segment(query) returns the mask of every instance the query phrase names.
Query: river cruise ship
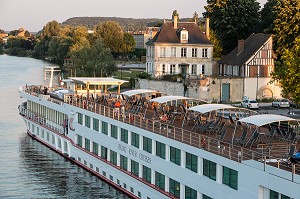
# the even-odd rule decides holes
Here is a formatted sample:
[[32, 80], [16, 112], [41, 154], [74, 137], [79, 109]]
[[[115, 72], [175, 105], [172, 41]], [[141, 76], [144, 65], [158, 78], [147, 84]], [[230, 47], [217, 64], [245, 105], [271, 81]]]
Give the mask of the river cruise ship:
[[[172, 96], [153, 90], [147, 90], [139, 89], [120, 92], [120, 86], [127, 81], [111, 78], [70, 78], [64, 81], [65, 85], [61, 88], [49, 88], [38, 85], [27, 85], [19, 89], [20, 97], [26, 100], [19, 106], [19, 111], [25, 122], [28, 134], [36, 140], [125, 193], [132, 198], [154, 199], [163, 198], [208, 199], [300, 199], [300, 159], [297, 158], [299, 133], [298, 121], [292, 118], [279, 115], [264, 114], [234, 106], [221, 104], [210, 104], [200, 100], [179, 96]], [[112, 86], [117, 92], [108, 92]]]

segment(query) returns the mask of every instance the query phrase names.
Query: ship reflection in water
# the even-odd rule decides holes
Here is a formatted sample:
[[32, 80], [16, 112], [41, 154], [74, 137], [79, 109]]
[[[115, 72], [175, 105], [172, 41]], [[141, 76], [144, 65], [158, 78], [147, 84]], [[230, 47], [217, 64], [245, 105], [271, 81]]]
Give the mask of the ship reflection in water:
[[[44, 197], [48, 198], [47, 194], [52, 197], [59, 198], [63, 197], [72, 198], [128, 198], [120, 192], [114, 189], [97, 177], [82, 169], [68, 161], [63, 159], [64, 158], [53, 151], [28, 136], [24, 135], [20, 141], [20, 160], [21, 170], [26, 170], [24, 173], [24, 177], [28, 179], [28, 183], [40, 184], [36, 188], [41, 190], [37, 190], [33, 191], [38, 195], [32, 196], [31, 194], [30, 197]], [[46, 183], [46, 185], [42, 185]]]

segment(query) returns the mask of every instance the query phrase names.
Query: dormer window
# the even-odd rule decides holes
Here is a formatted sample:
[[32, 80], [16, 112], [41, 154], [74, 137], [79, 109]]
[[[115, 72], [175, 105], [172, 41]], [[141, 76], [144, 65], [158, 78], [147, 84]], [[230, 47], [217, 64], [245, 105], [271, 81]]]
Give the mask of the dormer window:
[[188, 31], [186, 29], [182, 29], [180, 32], [180, 37], [181, 43], [188, 43]]

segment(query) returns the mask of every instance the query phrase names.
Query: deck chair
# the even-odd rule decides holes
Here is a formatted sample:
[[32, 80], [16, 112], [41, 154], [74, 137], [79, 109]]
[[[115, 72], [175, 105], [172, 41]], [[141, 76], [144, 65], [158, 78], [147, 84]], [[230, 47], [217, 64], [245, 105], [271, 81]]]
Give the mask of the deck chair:
[[220, 135], [218, 139], [221, 140], [223, 140], [225, 138], [227, 131], [226, 129], [222, 129], [220, 133]]
[[247, 146], [249, 143], [250, 147], [250, 149], [256, 140], [257, 142], [257, 140], [259, 136], [259, 132], [256, 130], [255, 130], [251, 137], [249, 139], [245, 146]]
[[244, 146], [246, 143], [246, 139], [248, 132], [248, 130], [246, 129], [244, 129], [240, 138], [237, 138], [235, 139], [236, 143], [237, 143]]
[[288, 140], [289, 141], [292, 143], [295, 143], [297, 139], [296, 138], [296, 133], [295, 132], [291, 132], [291, 134]]

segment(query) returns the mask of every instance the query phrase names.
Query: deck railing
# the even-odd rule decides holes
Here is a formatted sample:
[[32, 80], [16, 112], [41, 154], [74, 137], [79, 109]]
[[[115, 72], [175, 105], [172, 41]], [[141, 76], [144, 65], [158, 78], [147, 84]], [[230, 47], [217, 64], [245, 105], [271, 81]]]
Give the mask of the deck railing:
[[[107, 105], [102, 105], [102, 104], [77, 98], [73, 95], [65, 96], [64, 102], [32, 92], [26, 92], [30, 94], [61, 105], [65, 103], [108, 117], [146, 130], [165, 137], [184, 143], [227, 158], [234, 161], [241, 162], [247, 160], [254, 160], [280, 168], [291, 171], [294, 169], [278, 164], [282, 161], [282, 155], [286, 150], [277, 152], [268, 148], [263, 148], [259, 150], [255, 150], [237, 145], [233, 145], [229, 143], [195, 132], [163, 123], [158, 120], [142, 117], [144, 115], [134, 114], [127, 111], [123, 112]], [[57, 131], [63, 134], [63, 127], [59, 124], [55, 124], [43, 118], [44, 125]], [[32, 119], [40, 122], [42, 117], [36, 115], [23, 107], [22, 107], [19, 112]], [[296, 165], [294, 171], [299, 174], [300, 172], [300, 165]], [[277, 160], [278, 165], [274, 164], [274, 160]], [[274, 154], [280, 154], [279, 156], [275, 156]], [[202, 141], [205, 140], [205, 143]]]

